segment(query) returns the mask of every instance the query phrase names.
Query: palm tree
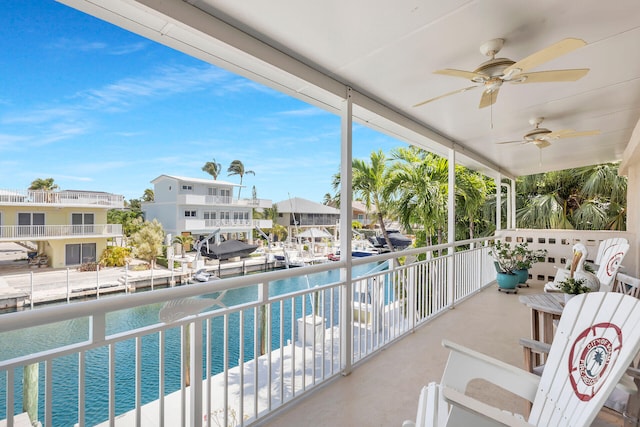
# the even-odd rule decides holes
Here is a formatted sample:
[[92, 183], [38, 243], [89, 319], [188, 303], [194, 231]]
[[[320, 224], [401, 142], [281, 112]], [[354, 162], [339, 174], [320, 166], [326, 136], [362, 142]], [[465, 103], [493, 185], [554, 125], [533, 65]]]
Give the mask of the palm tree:
[[[233, 160], [230, 165], [227, 171], [229, 176], [236, 175], [240, 175], [240, 186], [242, 186], [243, 178], [244, 174], [250, 174], [255, 176], [255, 172], [251, 170], [245, 170], [243, 163], [239, 160]], [[241, 187], [239, 187], [238, 200], [240, 199]]]
[[153, 202], [154, 200], [154, 191], [151, 189], [145, 189], [142, 197], [142, 201], [147, 202]]
[[443, 232], [446, 226], [446, 204], [448, 168], [446, 159], [441, 158], [414, 147], [394, 149], [391, 156], [398, 161], [392, 166], [385, 195], [396, 193], [396, 200], [394, 207], [404, 227], [411, 231], [417, 224], [425, 234], [425, 242], [431, 246], [432, 236], [437, 235], [438, 243], [443, 241]]
[[375, 208], [382, 234], [389, 249], [393, 251], [393, 246], [389, 238], [384, 221], [391, 213], [389, 200], [390, 194], [386, 194], [386, 184], [389, 172], [386, 166], [386, 158], [383, 151], [379, 150], [370, 154], [370, 162], [359, 159], [353, 159], [352, 164], [352, 185], [354, 196], [357, 196], [365, 204], [367, 211], [371, 211], [372, 206]]
[[54, 184], [54, 179], [52, 178], [40, 179], [42, 178], [38, 178], [33, 181], [28, 189], [31, 190], [35, 190], [52, 191], [57, 189], [60, 187], [56, 184]]
[[466, 168], [456, 165], [456, 178], [455, 182], [457, 219], [456, 224], [460, 221], [464, 221], [468, 222], [469, 234], [469, 239], [473, 239], [475, 235], [475, 224], [477, 219], [480, 215], [481, 209], [486, 202], [488, 189], [486, 181], [479, 173], [473, 172]]
[[185, 246], [189, 246], [193, 243], [194, 239], [192, 235], [177, 235], [173, 237], [172, 243], [176, 243], [180, 244], [181, 250], [181, 257], [184, 258], [185, 256]]
[[222, 170], [222, 166], [221, 164], [216, 162], [215, 158], [214, 157], [212, 162], [206, 162], [204, 166], [202, 167], [202, 171], [206, 172], [212, 176], [214, 180], [217, 180], [218, 175], [219, 175]]
[[527, 176], [519, 178], [517, 183], [519, 207], [517, 214], [518, 226], [532, 228], [585, 229], [603, 229], [626, 230], [625, 213], [627, 179], [617, 175], [618, 164], [603, 164], [599, 165]]

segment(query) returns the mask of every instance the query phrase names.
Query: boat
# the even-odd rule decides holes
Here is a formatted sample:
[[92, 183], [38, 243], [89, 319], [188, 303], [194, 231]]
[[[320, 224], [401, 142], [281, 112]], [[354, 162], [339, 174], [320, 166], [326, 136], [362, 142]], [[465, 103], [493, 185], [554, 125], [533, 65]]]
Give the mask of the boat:
[[218, 279], [219, 278], [210, 272], [204, 269], [198, 269], [193, 276], [193, 279], [200, 282], [205, 282]]
[[[401, 250], [406, 248], [412, 244], [412, 239], [404, 235], [397, 230], [387, 230], [387, 233], [394, 250]], [[379, 236], [371, 237], [368, 239], [377, 247], [386, 247], [387, 243], [383, 235]]]
[[[388, 249], [379, 247], [375, 247], [369, 240], [354, 240], [352, 243], [352, 257], [358, 258], [362, 257], [366, 257], [376, 255], [383, 253], [388, 252]], [[340, 261], [340, 251], [339, 249], [334, 253], [327, 255], [327, 258], [331, 261]]]
[[254, 252], [258, 247], [258, 245], [250, 244], [237, 240], [226, 240], [217, 244], [202, 245], [200, 252], [202, 256], [212, 259], [225, 260], [236, 257], [244, 257]]

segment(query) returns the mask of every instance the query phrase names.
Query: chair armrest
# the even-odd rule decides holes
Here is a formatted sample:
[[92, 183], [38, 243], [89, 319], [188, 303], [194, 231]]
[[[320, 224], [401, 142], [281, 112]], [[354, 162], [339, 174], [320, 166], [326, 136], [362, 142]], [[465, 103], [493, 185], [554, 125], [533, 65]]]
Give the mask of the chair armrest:
[[520, 340], [520, 344], [523, 348], [524, 356], [524, 366], [527, 371], [533, 373], [536, 366], [534, 366], [534, 354], [548, 354], [552, 345], [550, 344], [534, 340], [533, 339], [521, 338]]
[[532, 350], [537, 353], [544, 354], [548, 354], [552, 345], [550, 344], [535, 340], [526, 338], [520, 338], [520, 344], [524, 347]]
[[[518, 427], [531, 427], [532, 425], [525, 421], [521, 415], [515, 414], [496, 408], [450, 388], [443, 387], [443, 397], [453, 406], [449, 420], [452, 425], [474, 425], [479, 424], [467, 415], [470, 413], [474, 416], [495, 421], [503, 425]], [[460, 408], [463, 410], [456, 413], [456, 408]]]
[[469, 382], [474, 379], [482, 379], [499, 386], [531, 402], [535, 399], [540, 377], [524, 370], [447, 340], [443, 340], [442, 345], [451, 351], [442, 379], [442, 385], [464, 393]]

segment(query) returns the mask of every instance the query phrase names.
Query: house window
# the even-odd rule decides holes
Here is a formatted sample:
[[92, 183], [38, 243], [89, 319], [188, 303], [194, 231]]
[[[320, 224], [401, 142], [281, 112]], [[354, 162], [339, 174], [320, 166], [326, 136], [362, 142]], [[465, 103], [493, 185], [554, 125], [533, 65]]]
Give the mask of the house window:
[[210, 211], [205, 211], [204, 214], [204, 219], [207, 220], [212, 219], [210, 220], [215, 220], [217, 216], [217, 213], [214, 211], [208, 212]]
[[45, 215], [44, 213], [36, 213], [22, 212], [18, 214], [18, 236], [40, 235], [44, 235]]
[[187, 191], [192, 191], [193, 189], [192, 185], [182, 185], [182, 190]]
[[187, 217], [196, 217], [196, 211], [194, 210], [187, 210], [184, 212], [184, 216]]
[[94, 233], [94, 213], [72, 213], [71, 221], [72, 225], [72, 234], [89, 234]]
[[83, 263], [96, 262], [96, 243], [83, 243], [81, 244], [69, 244], [65, 245], [65, 266], [78, 265]]
[[218, 192], [218, 189], [216, 188], [209, 187], [208, 190], [208, 195], [213, 196], [217, 196]]

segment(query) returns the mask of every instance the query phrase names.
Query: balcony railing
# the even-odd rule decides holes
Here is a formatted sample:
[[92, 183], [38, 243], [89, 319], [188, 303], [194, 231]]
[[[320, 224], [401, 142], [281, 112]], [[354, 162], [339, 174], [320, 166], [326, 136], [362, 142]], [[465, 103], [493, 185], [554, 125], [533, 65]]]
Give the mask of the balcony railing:
[[[38, 401], [39, 418], [46, 426], [57, 425], [116, 423], [164, 425], [247, 425], [255, 422], [321, 384], [341, 374], [446, 309], [491, 283], [496, 275], [483, 240], [355, 259], [350, 267], [344, 261], [155, 291], [3, 315], [0, 324], [0, 342], [7, 343], [0, 352], [0, 419], [23, 411], [22, 371], [30, 365], [40, 370], [44, 393]], [[345, 273], [353, 271], [355, 279], [344, 281]], [[129, 314], [137, 313], [130, 323]], [[60, 376], [71, 375], [65, 382]]]
[[28, 225], [0, 226], [0, 241], [10, 241], [18, 239], [48, 239], [69, 238], [95, 236], [106, 237], [122, 236], [122, 224], [92, 224], [90, 225]]
[[187, 193], [180, 193], [177, 199], [177, 203], [181, 205], [205, 206], [220, 205], [240, 206], [253, 207], [271, 208], [272, 204], [271, 200], [265, 199], [236, 199], [231, 196], [224, 196]]
[[64, 191], [58, 192], [54, 191], [32, 190], [0, 190], [0, 205], [47, 205], [70, 206], [84, 206], [120, 209], [124, 207], [124, 196], [104, 193], [69, 191]]

